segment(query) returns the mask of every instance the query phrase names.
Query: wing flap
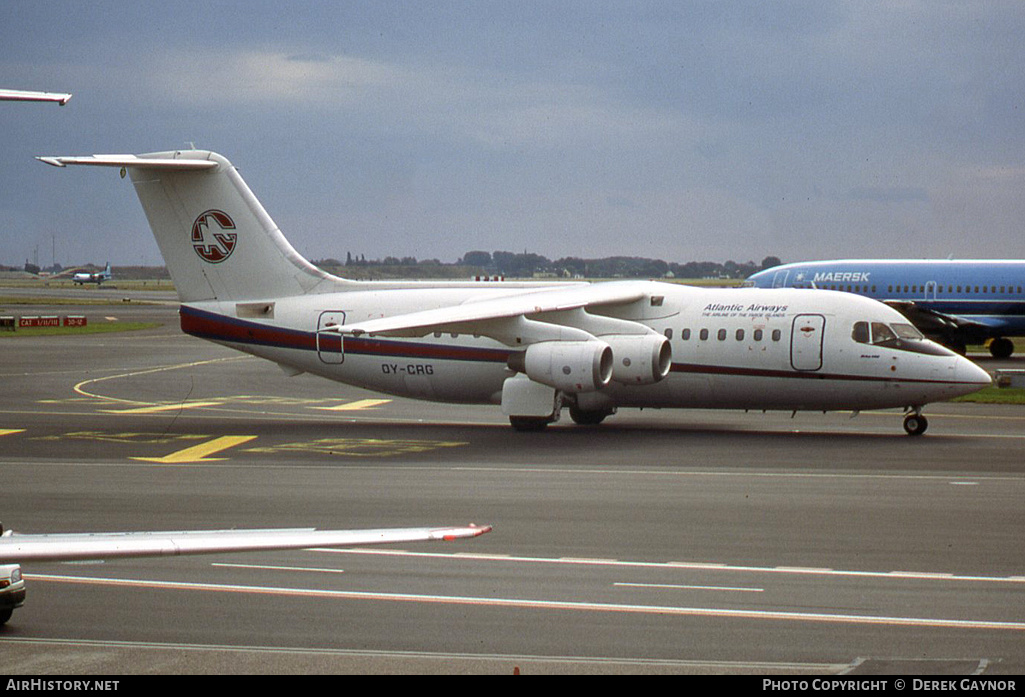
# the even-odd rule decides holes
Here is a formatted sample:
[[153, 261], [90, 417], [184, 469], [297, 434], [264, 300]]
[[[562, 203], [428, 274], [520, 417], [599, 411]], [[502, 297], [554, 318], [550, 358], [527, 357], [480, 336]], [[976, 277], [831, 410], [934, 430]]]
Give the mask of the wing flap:
[[957, 329], [987, 329], [986, 325], [962, 317], [942, 313], [922, 306], [912, 301], [900, 300], [885, 300], [885, 304], [898, 311], [920, 330], [927, 334], [936, 333]]

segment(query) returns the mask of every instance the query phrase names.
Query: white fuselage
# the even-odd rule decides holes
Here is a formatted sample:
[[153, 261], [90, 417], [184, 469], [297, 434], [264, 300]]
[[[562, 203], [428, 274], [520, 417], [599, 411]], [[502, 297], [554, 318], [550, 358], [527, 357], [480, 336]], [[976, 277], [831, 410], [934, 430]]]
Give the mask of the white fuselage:
[[[877, 302], [837, 292], [782, 289], [707, 289], [662, 283], [636, 281], [645, 287], [645, 301], [609, 309], [608, 316], [641, 324], [670, 339], [673, 361], [668, 377], [650, 385], [628, 385], [612, 382], [599, 392], [604, 403], [617, 407], [685, 407], [823, 410], [918, 406], [975, 391], [990, 381], [988, 375], [971, 362], [927, 340], [910, 340], [891, 347], [856, 341], [851, 333], [855, 323], [904, 323], [900, 314]], [[524, 293], [524, 287], [511, 284], [443, 287], [413, 284], [393, 284], [335, 293], [315, 294], [257, 302], [195, 302], [182, 306], [182, 330], [301, 371], [380, 392], [419, 399], [468, 403], [500, 403], [504, 381], [515, 373], [506, 364], [516, 348], [482, 336], [433, 332], [421, 337], [343, 336], [331, 327]]]

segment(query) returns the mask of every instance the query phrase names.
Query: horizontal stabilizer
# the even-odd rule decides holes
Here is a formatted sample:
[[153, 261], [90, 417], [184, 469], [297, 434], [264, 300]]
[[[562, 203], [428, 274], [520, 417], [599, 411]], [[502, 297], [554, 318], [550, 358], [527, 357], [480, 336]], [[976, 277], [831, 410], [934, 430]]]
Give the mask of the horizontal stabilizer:
[[54, 102], [62, 106], [68, 102], [73, 95], [69, 93], [58, 93], [16, 90], [0, 89], [0, 101], [25, 101]]
[[76, 157], [59, 156], [55, 157], [36, 157], [40, 161], [58, 167], [64, 167], [71, 165], [118, 167], [149, 169], [176, 170], [180, 171], [212, 169], [217, 166], [217, 162], [205, 159], [141, 158], [137, 156], [128, 154], [111, 154]]

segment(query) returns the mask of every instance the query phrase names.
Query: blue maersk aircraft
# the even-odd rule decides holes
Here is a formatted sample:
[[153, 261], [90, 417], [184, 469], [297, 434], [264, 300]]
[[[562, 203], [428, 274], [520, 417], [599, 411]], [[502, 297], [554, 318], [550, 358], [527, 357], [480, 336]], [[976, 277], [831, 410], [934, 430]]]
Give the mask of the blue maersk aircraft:
[[792, 263], [771, 268], [752, 275], [745, 284], [761, 288], [811, 288], [851, 292], [882, 301], [900, 312], [927, 336], [963, 354], [967, 344], [981, 344], [989, 341], [989, 350], [994, 357], [1005, 358], [1012, 354], [1014, 347], [1009, 337], [1025, 336], [1025, 260], [836, 260]]

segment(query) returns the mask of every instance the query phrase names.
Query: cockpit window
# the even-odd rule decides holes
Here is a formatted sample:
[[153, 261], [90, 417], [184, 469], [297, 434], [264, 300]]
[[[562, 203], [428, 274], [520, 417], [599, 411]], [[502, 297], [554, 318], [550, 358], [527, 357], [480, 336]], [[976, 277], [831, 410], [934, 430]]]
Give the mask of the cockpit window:
[[890, 325], [900, 339], [922, 340], [925, 338], [923, 334], [912, 325], [904, 323], [895, 323]]
[[899, 350], [931, 355], [944, 356], [952, 355], [949, 350], [926, 340], [923, 334], [911, 324], [898, 322], [891, 323], [859, 321], [854, 323], [852, 330], [852, 339], [859, 343]]
[[910, 324], [896, 323], [890, 326], [882, 322], [870, 322], [860, 321], [853, 324], [852, 338], [859, 343], [878, 345], [887, 345], [892, 346], [897, 344], [899, 339], [923, 339], [922, 334]]
[[891, 330], [889, 326], [880, 322], [872, 322], [871, 326], [872, 332], [872, 343], [877, 345], [884, 344], [895, 341], [897, 337], [893, 330]]

